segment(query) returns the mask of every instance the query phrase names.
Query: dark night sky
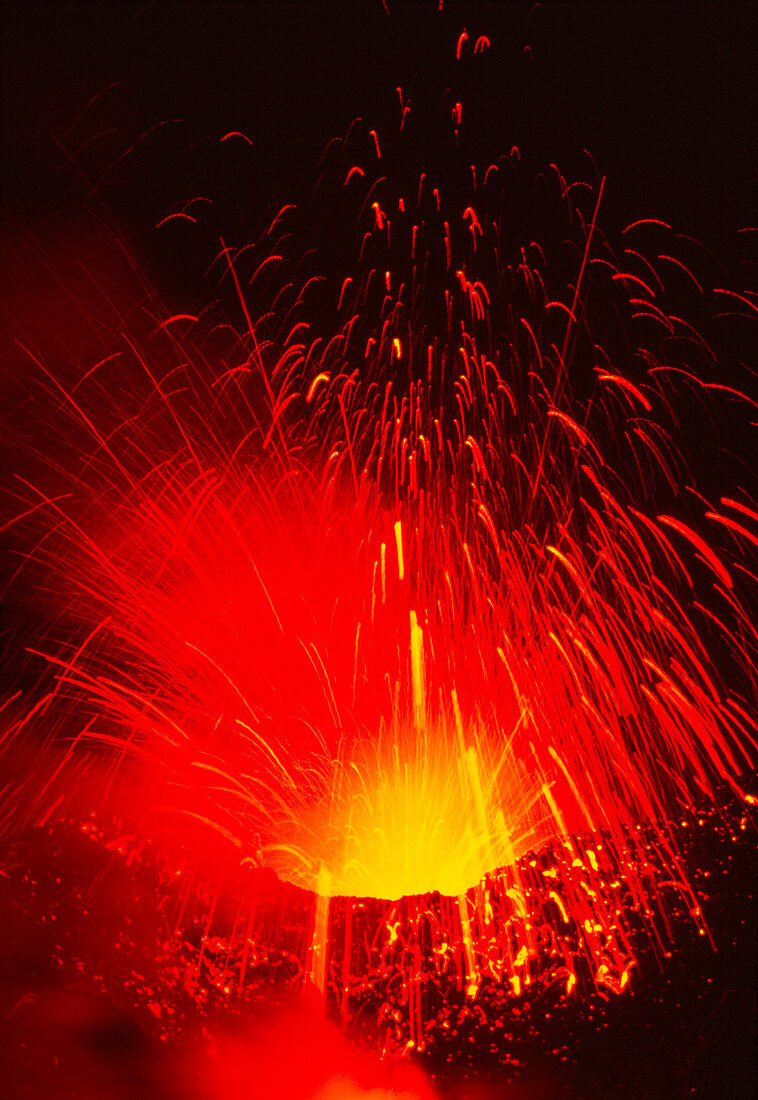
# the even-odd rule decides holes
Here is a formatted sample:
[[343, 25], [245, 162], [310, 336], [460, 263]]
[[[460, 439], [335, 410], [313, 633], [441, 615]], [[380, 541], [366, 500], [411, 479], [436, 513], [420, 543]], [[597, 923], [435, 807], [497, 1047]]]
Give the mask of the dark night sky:
[[[3, 235], [11, 243], [76, 219], [87, 206], [108, 212], [162, 292], [188, 308], [219, 232], [238, 246], [265, 223], [266, 209], [307, 199], [317, 178], [320, 153], [359, 115], [384, 134], [400, 124], [396, 86], [412, 99], [416, 140], [406, 145], [407, 163], [394, 166], [415, 179], [422, 169], [446, 182], [442, 147], [450, 132], [441, 107], [460, 98], [465, 106], [462, 139], [471, 158], [485, 164], [517, 144], [531, 178], [555, 161], [569, 177], [588, 175], [587, 148], [607, 179], [601, 223], [611, 238], [633, 219], [664, 218], [723, 257], [734, 279], [755, 285], [737, 229], [757, 225], [758, 4], [746, 3], [452, 3], [381, 0], [293, 3], [31, 3], [2, 3], [2, 129], [0, 147]], [[754, 1009], [755, 977], [738, 972], [739, 957], [719, 956], [711, 1026], [687, 1081], [712, 1063], [712, 1077], [749, 1064], [743, 1019]], [[177, 204], [200, 193], [215, 200], [205, 228], [159, 230], [154, 225]], [[649, 1077], [658, 1080], [668, 1069], [667, 1007], [662, 1004]], [[606, 1061], [627, 1056], [629, 1016], [604, 1054]], [[702, 1025], [695, 1013], [673, 1056], [686, 1063], [690, 1033]], [[643, 1005], [635, 1017], [640, 1050], [650, 1043]], [[473, 61], [472, 44], [481, 33], [491, 37], [491, 51]], [[456, 65], [454, 44], [464, 25], [470, 34], [464, 59]], [[740, 936], [743, 916], [755, 926], [755, 906], [729, 916]], [[218, 144], [222, 134], [242, 130], [253, 142]], [[594, 1041], [587, 1040], [587, 1066], [595, 1063]], [[630, 1072], [637, 1072], [637, 1047], [630, 1047]]]
[[[753, 131], [756, 85], [757, 6], [747, 3], [445, 3], [441, 14], [436, 4], [353, 0], [349, 3], [126, 4], [6, 3], [3, 13], [2, 167], [5, 225], [27, 229], [59, 198], [80, 198], [61, 145], [88, 173], [119, 223], [150, 251], [149, 229], [171, 202], [217, 183], [215, 198], [256, 207], [301, 198], [315, 177], [319, 153], [360, 114], [372, 125], [397, 122], [397, 84], [421, 111], [446, 94], [464, 101], [466, 138], [472, 151], [493, 157], [517, 143], [536, 172], [554, 159], [569, 175], [587, 147], [608, 177], [604, 217], [612, 226], [643, 216], [662, 217], [709, 244], [729, 248], [734, 230], [753, 221], [758, 161]], [[201, 146], [230, 129], [244, 130], [254, 144], [218, 182]], [[419, 139], [419, 162], [433, 170], [436, 142], [431, 122]], [[470, 61], [472, 41], [483, 32], [492, 38], [491, 52], [474, 67]], [[455, 65], [455, 40], [463, 25], [469, 30], [468, 61]], [[122, 156], [140, 134], [168, 119], [180, 119], [144, 140], [133, 154]]]
[[[321, 156], [331, 139], [343, 137], [357, 115], [379, 131], [384, 151], [381, 167], [399, 193], [414, 194], [421, 171], [462, 211], [471, 162], [482, 168], [517, 144], [521, 153], [519, 196], [506, 212], [514, 248], [540, 233], [547, 216], [534, 198], [536, 178], [554, 161], [568, 179], [596, 178], [587, 150], [606, 179], [599, 224], [615, 248], [625, 225], [640, 218], [659, 218], [705, 245], [725, 264], [705, 273], [709, 284], [754, 288], [757, 234], [737, 231], [758, 224], [758, 148], [756, 140], [758, 5], [746, 3], [454, 3], [360, 0], [347, 2], [153, 3], [6, 3], [2, 12], [2, 230], [18, 254], [19, 239], [31, 239], [50, 255], [82, 254], [87, 209], [120, 228], [151, 283], [171, 309], [198, 311], [214, 292], [203, 276], [218, 250], [219, 236], [235, 248], [257, 238], [283, 203], [307, 204], [319, 177]], [[298, 256], [314, 243], [318, 250], [312, 271], [340, 281], [354, 260], [362, 230], [339, 216], [340, 177], [326, 204], [305, 213], [311, 239], [295, 241]], [[733, 363], [752, 361], [752, 334], [748, 345], [733, 344], [720, 364], [723, 380], [754, 393], [749, 367], [734, 373]], [[35, 288], [33, 272], [17, 277], [11, 263], [3, 277], [6, 301]], [[214, 200], [194, 207], [197, 224], [178, 221], [156, 228], [162, 218], [199, 194]], [[727, 466], [752, 448], [728, 423], [722, 432]], [[452, 147], [450, 106], [463, 102], [460, 151]], [[413, 106], [401, 140], [397, 85]], [[703, 302], [695, 294], [680, 308], [697, 326]], [[490, 36], [490, 51], [474, 57], [473, 44], [481, 33]], [[243, 131], [252, 142], [218, 140], [230, 130]], [[470, 36], [457, 63], [456, 40], [464, 26]], [[707, 491], [711, 460], [697, 474]]]

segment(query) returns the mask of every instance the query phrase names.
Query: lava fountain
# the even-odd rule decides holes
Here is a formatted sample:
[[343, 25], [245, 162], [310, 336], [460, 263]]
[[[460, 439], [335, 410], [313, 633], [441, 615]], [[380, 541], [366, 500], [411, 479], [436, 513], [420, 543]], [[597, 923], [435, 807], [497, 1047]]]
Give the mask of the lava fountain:
[[[623, 991], [635, 964], [634, 913], [663, 952], [666, 890], [675, 892], [706, 934], [700, 908], [666, 821], [696, 805], [756, 801], [745, 789], [755, 765], [754, 717], [749, 696], [756, 631], [738, 590], [752, 581], [745, 556], [758, 541], [758, 513], [741, 490], [713, 505], [689, 488], [676, 430], [678, 383], [714, 400], [724, 393], [706, 340], [668, 304], [680, 280], [698, 280], [674, 252], [671, 227], [650, 220], [629, 226], [621, 262], [598, 227], [604, 182], [568, 184], [556, 170], [546, 183], [560, 223], [557, 257], [534, 239], [508, 254], [502, 222], [519, 150], [473, 173], [465, 201], [449, 200], [423, 174], [411, 199], [382, 177], [380, 137], [358, 122], [327, 162], [326, 182], [353, 213], [359, 246], [324, 318], [317, 277], [303, 278], [292, 248], [299, 211], [283, 208], [255, 244], [236, 251], [222, 241], [212, 269], [229, 294], [224, 316], [166, 315], [154, 296], [132, 319], [105, 297], [75, 302], [88, 334], [83, 352], [29, 323], [17, 335], [18, 357], [35, 395], [11, 416], [15, 443], [34, 473], [16, 478], [11, 532], [23, 555], [22, 577], [44, 627], [29, 646], [48, 671], [5, 736], [4, 752], [35, 738], [67, 744], [47, 773], [20, 778], [12, 805], [31, 822], [70, 812], [77, 761], [97, 755], [108, 767], [100, 798], [156, 835], [179, 834], [191, 822], [195, 873], [210, 878], [221, 847], [311, 894], [311, 924], [298, 947], [303, 985], [339, 1003], [344, 1020], [373, 995], [388, 1045], [426, 1045], [434, 995], [476, 997], [487, 982], [517, 995], [538, 978]], [[756, 312], [751, 296], [721, 288], [738, 311]], [[713, 649], [729, 654], [734, 680], [720, 676]], [[257, 934], [253, 905], [246, 936]]]

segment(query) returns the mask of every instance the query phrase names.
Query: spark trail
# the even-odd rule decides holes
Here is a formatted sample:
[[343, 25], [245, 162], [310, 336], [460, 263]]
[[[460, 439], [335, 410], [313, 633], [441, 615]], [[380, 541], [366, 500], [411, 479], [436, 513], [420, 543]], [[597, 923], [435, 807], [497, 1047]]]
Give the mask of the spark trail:
[[42, 385], [35, 406], [52, 438], [27, 446], [38, 472], [14, 487], [28, 584], [51, 624], [37, 647], [48, 663], [46, 684], [5, 736], [5, 749], [39, 733], [76, 742], [64, 761], [16, 797], [31, 821], [64, 811], [72, 784], [72, 754], [103, 753], [111, 771], [105, 803], [125, 807], [159, 834], [195, 823], [197, 873], [209, 876], [220, 845], [312, 894], [311, 925], [298, 944], [303, 984], [337, 1001], [346, 1020], [369, 995], [379, 999], [387, 1043], [425, 1045], [431, 986], [476, 998], [484, 982], [498, 983], [516, 997], [548, 968], [552, 981], [624, 991], [635, 963], [631, 913], [644, 915], [649, 937], [665, 947], [665, 889], [676, 891], [706, 935], [700, 908], [666, 821], [687, 806], [755, 801], [744, 787], [756, 764], [751, 700], [721, 678], [710, 646], [728, 654], [738, 682], [751, 685], [756, 629], [741, 600], [758, 514], [741, 493], [694, 513], [676, 433], [677, 380], [713, 398], [712, 352], [693, 326], [669, 311], [666, 281], [682, 275], [669, 228], [648, 222], [628, 227], [622, 263], [600, 231], [603, 182], [568, 184], [555, 169], [548, 184], [564, 240], [554, 257], [536, 239], [508, 254], [503, 221], [518, 150], [474, 172], [465, 201], [449, 200], [422, 175], [410, 197], [381, 176], [382, 139], [359, 121], [329, 161], [325, 187], [336, 187], [357, 228], [355, 259], [334, 288], [328, 322], [310, 301], [318, 280], [298, 276], [297, 209], [283, 208], [254, 245], [238, 251], [222, 242], [213, 269], [231, 294], [223, 324], [183, 314], [113, 327], [101, 356], [50, 366], [50, 343], [33, 332], [18, 344]]

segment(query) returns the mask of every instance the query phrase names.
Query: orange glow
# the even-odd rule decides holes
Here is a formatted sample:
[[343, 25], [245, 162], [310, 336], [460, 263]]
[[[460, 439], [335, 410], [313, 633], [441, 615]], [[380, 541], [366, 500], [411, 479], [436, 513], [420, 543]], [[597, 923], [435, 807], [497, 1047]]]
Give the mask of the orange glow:
[[[123, 330], [121, 313], [105, 358], [100, 320], [95, 360], [52, 370], [43, 331], [23, 342], [23, 372], [37, 378], [48, 420], [25, 433], [51, 451], [34, 457], [44, 473], [19, 480], [18, 527], [50, 630], [31, 653], [46, 662], [46, 679], [8, 735], [65, 739], [67, 758], [35, 789], [27, 817], [44, 821], [70, 804], [68, 757], [101, 754], [111, 766], [105, 801], [156, 834], [192, 835], [193, 871], [212, 881], [222, 850], [243, 865], [308, 891], [307, 931], [290, 950], [299, 981], [321, 1006], [336, 995], [346, 1012], [357, 983], [381, 992], [399, 981], [405, 998], [388, 1028], [401, 1050], [424, 1043], [422, 988], [430, 973], [472, 1001], [490, 979], [518, 998], [551, 963], [567, 994], [590, 983], [621, 995], [634, 965], [632, 911], [653, 929], [673, 888], [706, 933], [686, 868], [666, 829], [672, 812], [732, 796], [753, 807], [742, 776], [756, 763], [749, 703], [724, 688], [707, 650], [713, 629], [749, 683], [756, 630], [739, 599], [745, 568], [731, 542], [756, 543], [750, 527], [702, 507], [713, 524], [713, 546], [669, 510], [675, 447], [665, 356], [678, 323], [641, 252], [626, 250], [623, 272], [601, 233], [594, 234], [604, 181], [574, 210], [572, 187], [556, 172], [555, 197], [576, 264], [560, 275], [529, 241], [505, 260], [492, 198], [501, 172], [456, 208], [431, 182], [419, 186], [415, 211], [350, 161], [334, 177], [343, 201], [368, 188], [359, 219], [360, 255], [334, 282], [335, 316], [309, 315], [309, 280], [279, 287], [264, 310], [261, 272], [275, 282], [288, 245], [270, 232], [254, 248], [218, 251], [242, 329], [156, 308], [144, 331]], [[693, 556], [708, 568], [721, 603], [712, 614], [698, 597]], [[318, 1081], [324, 1097], [354, 1095], [354, 1077], [337, 1068]], [[381, 916], [362, 938], [349, 930], [369, 910], [355, 899], [373, 899]], [[749, 526], [758, 516], [751, 506], [723, 498]], [[662, 343], [654, 355], [645, 331], [652, 318]], [[620, 317], [620, 332], [606, 333], [607, 315]]]
[[[506, 750], [495, 760], [485, 738], [477, 739], [461, 756], [456, 748], [454, 731], [437, 725], [427, 730], [418, 725], [413, 733], [389, 731], [388, 744], [373, 744], [366, 758], [359, 755], [347, 768], [340, 767], [333, 782], [328, 807], [316, 806], [293, 825], [291, 838], [287, 846], [270, 848], [266, 861], [285, 879], [318, 892], [325, 887], [332, 896], [375, 897], [391, 900], [437, 891], [449, 896], [461, 895], [481, 880], [490, 869], [512, 864], [532, 846], [550, 836], [547, 807], [541, 803], [528, 774]], [[415, 722], [424, 722], [423, 704], [415, 704]], [[316, 852], [330, 871], [327, 876], [315, 864]]]

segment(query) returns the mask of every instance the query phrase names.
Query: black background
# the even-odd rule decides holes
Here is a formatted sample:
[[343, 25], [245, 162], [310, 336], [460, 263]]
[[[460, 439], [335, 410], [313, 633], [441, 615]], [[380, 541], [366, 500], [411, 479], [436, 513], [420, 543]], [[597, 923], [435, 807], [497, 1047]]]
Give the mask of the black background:
[[[553, 160], [569, 175], [586, 171], [588, 149], [607, 179], [602, 220], [610, 237], [635, 218], [658, 217], [700, 240], [724, 259], [736, 282], [755, 285], [742, 229], [758, 223], [755, 127], [758, 7], [747, 3], [552, 3], [541, 5], [498, 3], [397, 3], [355, 0], [349, 3], [148, 4], [5, 3], [2, 13], [2, 227], [5, 240], [15, 244], [92, 207], [119, 226], [160, 290], [184, 307], [199, 291], [204, 250], [178, 228], [168, 236], [154, 225], [181, 202], [201, 193], [214, 198], [213, 228], [240, 243], [262, 225], [271, 207], [307, 199], [316, 178], [321, 151], [359, 115], [378, 129], [399, 125], [396, 85], [413, 100], [419, 142], [406, 171], [444, 172], [439, 102], [464, 102], [464, 138], [474, 158], [493, 159], [516, 144], [535, 174]], [[682, 988], [654, 997], [656, 1034], [649, 1042], [644, 1005], [619, 1017], [601, 1047], [609, 1090], [616, 1078], [615, 1058], [626, 1082], [617, 1095], [722, 1095], [721, 1079], [734, 1095], [750, 1095], [754, 1084], [739, 1081], [748, 1070], [750, 1037], [755, 1035], [755, 907], [746, 890], [722, 919], [728, 942], [713, 969], [718, 988], [699, 1017], [694, 993]], [[253, 143], [229, 143], [219, 159], [219, 138], [231, 129], [245, 132]], [[592, 1076], [594, 1029], [589, 1027], [581, 1076]], [[480, 33], [489, 35], [492, 48], [473, 65], [472, 45]], [[455, 61], [455, 42], [464, 25], [470, 34], [461, 63]], [[698, 1027], [697, 1056], [689, 1066], [687, 1034]], [[633, 1060], [624, 1050], [630, 1022], [636, 1030]]]
[[[144, 252], [159, 248], [145, 230], [165, 213], [165, 203], [191, 197], [193, 185], [208, 184], [208, 162], [196, 151], [234, 128], [251, 137], [223, 186], [252, 211], [272, 203], [299, 200], [314, 180], [319, 154], [359, 114], [371, 125], [399, 121], [396, 85], [422, 109], [446, 94], [464, 100], [464, 132], [472, 150], [492, 158], [516, 144], [538, 170], [553, 160], [570, 175], [586, 147], [608, 178], [604, 214], [608, 228], [642, 216], [663, 218], [714, 247], [730, 248], [736, 231], [754, 221], [757, 174], [754, 115], [756, 101], [756, 6], [748, 3], [443, 3], [390, 3], [356, 0], [350, 3], [148, 4], [10, 3], [3, 9], [2, 185], [6, 228], [26, 230], [55, 202], [85, 198], [76, 164], [125, 230], [140, 235]], [[433, 174], [437, 141], [431, 122], [420, 138], [419, 162]], [[473, 65], [473, 43], [481, 33], [491, 37], [491, 49]], [[459, 64], [454, 59], [456, 38], [465, 25], [470, 36]]]

